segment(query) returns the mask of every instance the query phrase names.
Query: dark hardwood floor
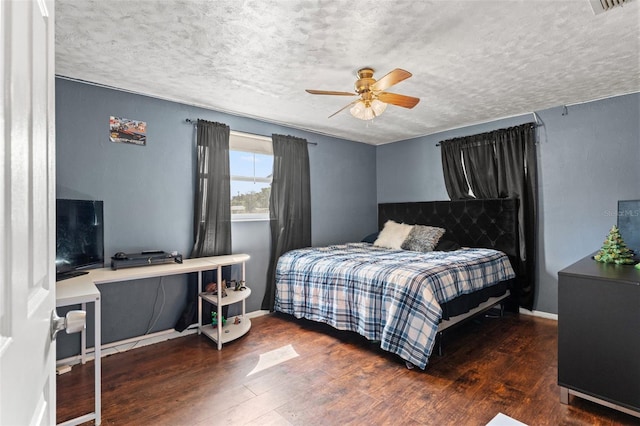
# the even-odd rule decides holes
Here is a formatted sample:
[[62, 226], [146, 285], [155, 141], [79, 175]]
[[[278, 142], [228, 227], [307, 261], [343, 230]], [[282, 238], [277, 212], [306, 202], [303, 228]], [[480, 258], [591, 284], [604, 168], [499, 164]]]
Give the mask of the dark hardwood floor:
[[[529, 425], [617, 425], [640, 424], [639, 419], [578, 398], [571, 398], [571, 405], [561, 405], [557, 383], [557, 325], [555, 321], [525, 316], [508, 315], [499, 319], [486, 318], [468, 323], [451, 332], [446, 339], [444, 356], [433, 355], [426, 370], [408, 370], [403, 362], [353, 334], [336, 331], [329, 327], [276, 314], [252, 319], [252, 330], [241, 339], [225, 345], [220, 352], [205, 336], [192, 335], [110, 356], [102, 359], [103, 373], [102, 402], [103, 425], [428, 425], [484, 425], [501, 412]], [[93, 411], [93, 365], [90, 361], [57, 378], [58, 422]], [[259, 355], [290, 344], [299, 356], [253, 375], [246, 376], [257, 365]]]

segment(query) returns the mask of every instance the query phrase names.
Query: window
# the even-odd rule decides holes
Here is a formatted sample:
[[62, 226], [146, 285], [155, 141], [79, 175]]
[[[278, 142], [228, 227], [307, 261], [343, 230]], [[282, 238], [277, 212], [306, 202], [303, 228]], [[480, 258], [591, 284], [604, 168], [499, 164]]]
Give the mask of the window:
[[273, 162], [273, 151], [271, 139], [267, 137], [231, 131], [230, 136], [230, 151], [229, 156], [231, 180], [230, 184], [231, 196], [231, 213], [232, 221], [253, 220], [269, 220], [269, 201], [272, 178]]

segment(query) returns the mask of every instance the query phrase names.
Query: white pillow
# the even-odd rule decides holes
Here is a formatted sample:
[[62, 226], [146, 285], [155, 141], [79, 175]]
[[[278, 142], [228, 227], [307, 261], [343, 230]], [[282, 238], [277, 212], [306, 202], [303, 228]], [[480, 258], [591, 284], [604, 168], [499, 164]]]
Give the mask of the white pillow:
[[396, 249], [401, 249], [402, 244], [409, 234], [413, 227], [412, 225], [402, 224], [389, 220], [385, 224], [378, 237], [373, 244], [375, 246]]

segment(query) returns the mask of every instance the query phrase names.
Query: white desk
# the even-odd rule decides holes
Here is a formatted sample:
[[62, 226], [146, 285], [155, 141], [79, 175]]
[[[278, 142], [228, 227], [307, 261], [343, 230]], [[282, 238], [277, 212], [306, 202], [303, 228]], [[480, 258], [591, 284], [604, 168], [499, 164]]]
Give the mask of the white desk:
[[108, 268], [96, 269], [90, 271], [89, 275], [94, 284], [103, 284], [133, 280], [156, 277], [188, 273], [197, 272], [200, 276], [202, 271], [217, 269], [220, 266], [226, 266], [241, 263], [248, 260], [250, 256], [246, 254], [233, 254], [231, 255], [215, 256], [190, 259], [185, 259], [182, 264], [176, 263], [169, 263], [156, 265], [126, 268], [115, 270]]
[[[94, 333], [94, 342], [101, 342], [101, 312], [100, 293], [95, 284], [92, 282], [89, 274], [62, 281], [56, 282], [56, 306], [60, 307], [81, 304], [82, 310], [86, 310], [86, 303], [94, 303], [95, 310]], [[95, 344], [95, 360], [94, 365], [95, 385], [94, 383], [95, 407], [94, 412], [69, 420], [60, 424], [66, 426], [77, 425], [94, 419], [96, 425], [100, 425], [101, 421], [101, 365], [100, 361], [101, 353], [101, 344]], [[83, 329], [81, 333], [81, 359], [83, 365], [86, 361], [86, 331]]]
[[[229, 255], [206, 257], [191, 259], [185, 259], [182, 264], [174, 263], [127, 268], [115, 270], [108, 268], [90, 270], [89, 274], [57, 282], [56, 287], [56, 303], [58, 307], [81, 304], [84, 311], [87, 303], [95, 303], [95, 342], [94, 346], [95, 364], [95, 412], [70, 420], [59, 425], [71, 426], [94, 420], [96, 425], [100, 425], [101, 421], [101, 328], [100, 293], [96, 285], [155, 277], [198, 272], [198, 289], [202, 289], [202, 271], [217, 269], [226, 266], [243, 263], [249, 260], [250, 256], [246, 254], [233, 254]], [[86, 335], [84, 329], [81, 335], [81, 358], [83, 365], [86, 361]], [[200, 314], [198, 320], [200, 325]]]

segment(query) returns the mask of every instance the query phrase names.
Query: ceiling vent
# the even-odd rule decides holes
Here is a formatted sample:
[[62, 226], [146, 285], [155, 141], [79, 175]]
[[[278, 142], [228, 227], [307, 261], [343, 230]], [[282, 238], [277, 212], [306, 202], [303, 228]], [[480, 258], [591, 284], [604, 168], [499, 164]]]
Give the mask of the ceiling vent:
[[589, 0], [593, 11], [596, 15], [610, 10], [615, 7], [621, 6], [625, 3], [629, 3], [631, 0]]

